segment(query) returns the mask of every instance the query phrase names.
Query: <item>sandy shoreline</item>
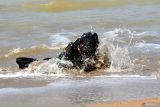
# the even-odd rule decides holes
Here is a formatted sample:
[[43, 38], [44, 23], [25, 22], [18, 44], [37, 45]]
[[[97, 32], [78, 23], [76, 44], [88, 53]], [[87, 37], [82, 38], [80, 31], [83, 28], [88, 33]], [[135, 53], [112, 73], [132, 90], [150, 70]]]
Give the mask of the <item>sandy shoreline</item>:
[[[156, 103], [160, 103], [160, 88], [159, 83], [160, 85], [160, 80], [153, 79], [147, 78], [115, 78], [97, 77], [93, 77], [91, 78], [61, 78], [53, 79], [31, 78], [16, 78], [0, 79], [0, 107], [144, 107], [141, 105], [145, 103], [149, 104]], [[136, 100], [141, 99], [145, 99], [147, 100], [131, 101], [129, 101], [134, 99]], [[148, 106], [148, 105], [145, 107], [160, 107], [159, 105], [153, 106]], [[148, 98], [156, 98], [154, 99], [146, 99]], [[106, 101], [106, 104], [102, 104], [105, 103]]]
[[3, 88], [28, 88], [32, 87], [30, 88], [37, 87], [43, 87], [47, 85], [48, 83], [49, 85], [49, 81], [44, 80], [40, 80], [32, 79], [33, 80], [24, 78], [23, 79], [21, 78], [22, 79], [16, 78], [18, 79], [14, 78], [15, 79], [12, 78], [10, 79], [0, 79], [0, 89]]
[[154, 99], [149, 99], [137, 100], [123, 101], [112, 102], [101, 104], [87, 105], [84, 107], [160, 107], [160, 98], [152, 98]]

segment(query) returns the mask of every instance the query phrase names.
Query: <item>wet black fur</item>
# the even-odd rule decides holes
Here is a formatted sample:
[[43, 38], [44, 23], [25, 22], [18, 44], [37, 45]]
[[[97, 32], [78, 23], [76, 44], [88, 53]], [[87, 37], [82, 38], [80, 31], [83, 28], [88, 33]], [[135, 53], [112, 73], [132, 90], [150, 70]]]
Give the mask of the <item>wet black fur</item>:
[[[66, 46], [65, 51], [61, 53], [58, 57], [60, 59], [70, 60], [73, 64], [75, 68], [81, 68], [79, 69], [86, 68], [83, 70], [88, 71], [92, 71], [95, 67], [92, 66], [87, 64], [89, 66], [85, 66], [86, 64], [85, 65], [85, 60], [88, 58], [94, 58], [96, 55], [95, 54], [97, 50], [99, 43], [98, 37], [97, 33], [87, 32], [89, 33], [85, 33], [79, 38], [74, 42], [69, 43], [67, 47]], [[16, 58], [16, 62], [19, 66], [20, 69], [23, 69], [28, 67], [30, 63], [35, 62], [33, 61], [38, 61], [37, 59], [24, 57], [18, 57], [20, 58]], [[50, 58], [45, 58], [42, 60], [48, 60], [52, 58]], [[79, 46], [84, 45], [81, 47]]]

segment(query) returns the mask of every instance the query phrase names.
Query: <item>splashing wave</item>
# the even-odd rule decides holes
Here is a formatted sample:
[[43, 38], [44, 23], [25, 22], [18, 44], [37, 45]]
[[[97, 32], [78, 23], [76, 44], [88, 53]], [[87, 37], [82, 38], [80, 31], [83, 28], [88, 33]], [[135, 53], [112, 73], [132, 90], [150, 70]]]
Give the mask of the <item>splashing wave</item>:
[[56, 47], [52, 47], [42, 44], [44, 45], [37, 46], [33, 46], [30, 48], [26, 48], [20, 49], [22, 48], [16, 48], [12, 50], [8, 53], [4, 55], [0, 56], [0, 60], [10, 57], [16, 57], [20, 56], [24, 54], [30, 55], [34, 54], [38, 54], [51, 50], [58, 50], [62, 49], [67, 45], [63, 44], [65, 45], [61, 45]]
[[[129, 30], [130, 29], [122, 29], [118, 28], [120, 29], [114, 29], [116, 30], [106, 32], [101, 35], [100, 34], [100, 41], [99, 52], [103, 55], [108, 54], [111, 62], [111, 65], [109, 69], [103, 69], [103, 72], [114, 72], [118, 73], [125, 72], [134, 72], [136, 66], [137, 66], [134, 61], [135, 60], [130, 57], [130, 49], [134, 47], [142, 48], [142, 49], [146, 47], [151, 48], [155, 45], [155, 49], [159, 49], [159, 44], [155, 44], [143, 43], [143, 44], [140, 42], [134, 41], [136, 38], [143, 37], [146, 35], [151, 34], [148, 36], [152, 36], [156, 37], [157, 34], [156, 33], [144, 32], [137, 33], [137, 32]], [[67, 72], [73, 72], [70, 70], [66, 72], [65, 72], [63, 68], [58, 66], [60, 66], [60, 64], [63, 64], [68, 66], [72, 66], [72, 63], [68, 61], [60, 60], [54, 58], [46, 62], [43, 62], [37, 65], [32, 64], [29, 68], [23, 71], [19, 71], [17, 75], [16, 73], [15, 76], [20, 76], [20, 72], [22, 72], [22, 76], [28, 75], [41, 76], [47, 76], [45, 75], [53, 76], [57, 75], [62, 76], [67, 76], [68, 74]], [[45, 46], [42, 46], [38, 47], [32, 47], [30, 50], [32, 51], [38, 48], [40, 48], [41, 51], [46, 51], [46, 49], [50, 49], [53, 50], [61, 48], [63, 48], [66, 46], [52, 47]], [[11, 56], [15, 54], [22, 54], [30, 51], [24, 49], [24, 50], [19, 49], [15, 49], [15, 50], [8, 54], [2, 57], [7, 57]], [[75, 72], [79, 72], [77, 71], [72, 71]], [[103, 39], [101, 39], [102, 36]], [[25, 72], [26, 74], [23, 73]]]

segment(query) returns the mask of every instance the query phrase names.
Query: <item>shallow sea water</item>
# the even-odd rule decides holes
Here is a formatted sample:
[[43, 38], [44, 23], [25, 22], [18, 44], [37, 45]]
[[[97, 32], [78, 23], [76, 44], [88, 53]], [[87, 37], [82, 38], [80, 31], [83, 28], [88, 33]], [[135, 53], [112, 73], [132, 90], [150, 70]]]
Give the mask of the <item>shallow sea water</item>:
[[[133, 77], [121, 77], [117, 78], [109, 77], [108, 78], [104, 77], [90, 77], [88, 78], [77, 78], [75, 79], [63, 78], [48, 80], [47, 79], [48, 83], [41, 85], [34, 87], [34, 85], [26, 87], [13, 87], [13, 85], [19, 84], [21, 80], [23, 80], [22, 82], [26, 82], [24, 80], [19, 78], [17, 82], [12, 82], [12, 86], [7, 88], [1, 88], [0, 91], [0, 102], [2, 107], [11, 107], [9, 106], [16, 107], [38, 107], [45, 107], [43, 106], [50, 107], [82, 107], [87, 104], [100, 103], [108, 102], [113, 101], [119, 101], [140, 99], [147, 98], [156, 98], [160, 97], [160, 90], [159, 92], [160, 86], [159, 88], [160, 81], [153, 78], [145, 77], [141, 78]], [[31, 80], [35, 82], [32, 84], [36, 84], [35, 80]]]
[[[115, 100], [148, 98], [159, 97], [159, 93], [160, 62], [160, 4], [159, 0], [112, 0], [37, 0], [8, 0], [10, 1], [0, 0], [0, 76], [1, 80], [0, 85], [0, 100], [2, 107], [8, 107], [13, 104], [16, 107], [44, 106], [45, 104], [49, 107], [53, 105], [58, 107], [69, 106], [67, 107], [76, 106], [81, 106], [87, 103], [92, 103]], [[92, 26], [94, 32], [98, 33], [100, 42], [100, 46], [101, 51], [109, 50], [109, 56], [111, 63], [111, 68], [95, 71], [92, 73], [84, 73], [80, 72], [73, 74], [68, 74], [59, 69], [55, 58], [64, 48], [69, 42], [74, 41], [84, 33], [90, 31]], [[33, 67], [25, 70], [19, 70], [15, 62], [16, 57], [21, 57], [19, 56], [34, 57], [32, 58], [42, 59], [46, 57], [54, 57], [51, 61], [42, 64], [33, 69]]]

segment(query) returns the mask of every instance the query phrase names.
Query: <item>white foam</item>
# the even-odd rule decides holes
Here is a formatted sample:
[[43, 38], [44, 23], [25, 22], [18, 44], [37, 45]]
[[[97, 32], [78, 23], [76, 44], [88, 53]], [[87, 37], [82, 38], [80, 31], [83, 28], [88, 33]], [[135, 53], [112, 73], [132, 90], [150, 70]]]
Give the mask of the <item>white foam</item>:
[[6, 58], [12, 56], [14, 56], [16, 54], [23, 54], [23, 53], [31, 51], [32, 53], [33, 50], [42, 51], [44, 50], [45, 52], [46, 49], [51, 50], [58, 50], [62, 49], [68, 45], [64, 44], [57, 46], [48, 46], [45, 44], [44, 44], [37, 46], [33, 46], [30, 48], [15, 48], [13, 49], [8, 53], [4, 55], [0, 56], [0, 58]]
[[158, 33], [156, 32], [150, 31], [147, 31], [143, 32], [138, 32], [140, 33], [135, 32], [134, 35], [141, 37], [147, 36], [156, 37], [158, 36]]
[[110, 31], [103, 33], [103, 35], [106, 35], [110, 37], [111, 35], [111, 37], [124, 36], [132, 35], [133, 34], [129, 29], [125, 29], [118, 28], [114, 29], [116, 30]]
[[93, 77], [96, 78], [130, 78], [135, 79], [133, 78], [138, 79], [136, 78], [141, 79], [157, 79], [157, 76], [155, 75], [146, 76], [138, 75], [134, 75], [120, 74], [112, 74], [110, 75], [96, 76]]
[[151, 31], [138, 32], [129, 30], [130, 29], [126, 29], [116, 28], [115, 30], [106, 32], [101, 35], [104, 37], [109, 41], [115, 41], [121, 43], [126, 43], [128, 42], [128, 38], [129, 38], [133, 37], [134, 39], [144, 41], [145, 38], [151, 37], [152, 40], [155, 36], [156, 38], [160, 36], [159, 35], [157, 32]]
[[[131, 44], [133, 37], [137, 36], [148, 35], [157, 35], [156, 33], [144, 32], [137, 33], [137, 32], [129, 30], [130, 29], [121, 29], [120, 28], [102, 34], [103, 38], [101, 39], [99, 48], [102, 53], [107, 53], [109, 56], [111, 63], [111, 65], [109, 71], [110, 72], [134, 71], [134, 63], [131, 59], [129, 53], [130, 44]], [[0, 79], [1, 77], [8, 78], [18, 77], [41, 76], [60, 76], [64, 77], [66, 76], [64, 72], [63, 73], [63, 68], [59, 68], [59, 63], [63, 63], [68, 64], [69, 67], [71, 64], [71, 63], [66, 61], [54, 59], [52, 59], [38, 66], [38, 68], [32, 73], [28, 72], [22, 73], [20, 72], [16, 73], [4, 74], [0, 74]], [[46, 45], [42, 45], [41, 47], [52, 49], [58, 49], [63, 48], [67, 45], [55, 46], [57, 44], [66, 44], [70, 42], [69, 37], [69, 35], [75, 35], [72, 33], [58, 33], [50, 36], [52, 37], [50, 39], [53, 41], [51, 42], [55, 42], [54, 47], [49, 47]], [[160, 44], [148, 43], [135, 43], [134, 47], [139, 48], [160, 49]], [[121, 41], [120, 40], [121, 36], [123, 39], [123, 37], [128, 38], [129, 41], [128, 44], [119, 45], [119, 41], [118, 43], [117, 40]], [[25, 50], [18, 48], [16, 49], [15, 49], [10, 53], [7, 56], [11, 55], [15, 53], [18, 53]], [[37, 48], [37, 46], [34, 46], [30, 48]], [[122, 40], [121, 40], [122, 42], [126, 42]], [[116, 45], [114, 42], [116, 41]]]
[[36, 68], [35, 72], [40, 73], [45, 73], [52, 74], [50, 73], [58, 74], [62, 73], [62, 72], [61, 68], [59, 68], [57, 63], [55, 62], [57, 61], [52, 61], [54, 60], [50, 61], [52, 60], [48, 61], [39, 65], [37, 69]]
[[130, 57], [130, 53], [131, 55], [133, 51], [134, 52], [133, 55], [136, 52], [140, 53], [143, 52], [154, 52], [158, 53], [160, 49], [160, 44], [152, 43], [148, 43], [146, 42], [150, 39], [153, 39], [155, 36], [156, 38], [159, 36], [157, 32], [151, 31], [138, 32], [129, 30], [130, 29], [123, 29], [119, 28], [112, 31], [110, 31], [103, 33], [102, 37], [103, 37], [102, 41], [108, 48], [110, 53], [110, 57], [111, 63], [110, 72], [111, 72], [134, 71], [134, 68], [136, 68], [136, 64], [134, 64], [134, 59], [133, 61]]
[[9, 78], [22, 77], [28, 77], [39, 76], [43, 76], [43, 74], [37, 73], [21, 72], [22, 71], [14, 73], [0, 74], [0, 78]]
[[64, 60], [60, 60], [56, 58], [56, 59], [53, 58], [48, 61], [39, 65], [38, 67], [34, 72], [38, 73], [42, 73], [45, 74], [43, 73], [52, 74], [58, 74], [63, 75], [66, 73], [64, 72], [63, 71], [64, 68], [60, 66], [63, 65], [71, 67], [74, 65], [69, 61]]
[[152, 36], [152, 37], [154, 36], [158, 36], [158, 33], [153, 31], [146, 31], [142, 32], [132, 31], [128, 29], [116, 28], [115, 30], [104, 33], [104, 35], [108, 34], [107, 35], [109, 34], [113, 36], [127, 36], [128, 38], [129, 35], [140, 36]]
[[19, 48], [14, 48], [12, 51], [4, 55], [6, 57], [8, 57], [14, 54], [19, 53], [23, 50]]
[[26, 78], [31, 77], [31, 78], [34, 77], [69, 77], [67, 75], [63, 74], [45, 74], [36, 72], [34, 73], [26, 72], [22, 71], [18, 71], [20, 72], [12, 73], [0, 74], [0, 78], [23, 78], [28, 77]]
[[150, 43], [137, 43], [136, 42], [135, 47], [140, 48], [145, 48], [154, 49], [152, 48], [156, 49], [160, 49], [160, 44]]
[[[0, 74], [0, 78], [5, 78], [3, 79], [8, 78], [18, 78], [16, 77], [20, 78], [24, 78], [27, 77], [27, 78], [31, 77], [29, 78], [38, 77], [46, 77], [44, 78], [49, 77], [73, 77], [68, 75], [62, 74], [51, 74], [53, 73], [49, 74], [45, 74], [37, 72], [32, 73], [28, 72], [20, 71], [18, 72], [12, 73]], [[120, 74], [110, 74], [108, 75], [104, 75], [94, 76], [91, 78], [135, 78], [150, 79], [157, 79], [157, 76], [155, 75], [146, 76], [140, 75], [134, 75]], [[80, 75], [76, 75], [75, 77], [76, 77], [80, 78], [79, 77], [83, 78], [86, 76], [82, 75], [84, 76]]]
[[52, 41], [52, 44], [50, 45], [55, 46], [63, 44], [68, 44], [70, 41], [69, 36], [71, 36], [75, 34], [68, 32], [70, 33], [57, 33], [50, 36], [50, 40]]
[[1, 72], [0, 74], [0, 78], [9, 78], [24, 77], [46, 77], [44, 76], [53, 77], [65, 77], [67, 76], [63, 69], [64, 69], [63, 66], [61, 68], [60, 66], [64, 64], [66, 66], [73, 66], [73, 65], [70, 61], [60, 60], [56, 58], [57, 59], [52, 58], [54, 59], [51, 59], [48, 61], [38, 64], [38, 61], [37, 64], [39, 65], [36, 65], [36, 62], [30, 65], [29, 66], [29, 67], [23, 70], [16, 72], [12, 73], [11, 71], [5, 71], [5, 73]]

